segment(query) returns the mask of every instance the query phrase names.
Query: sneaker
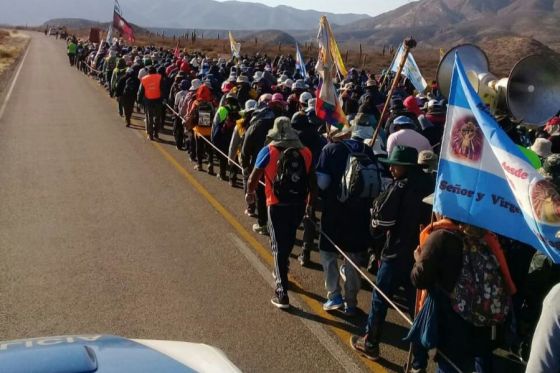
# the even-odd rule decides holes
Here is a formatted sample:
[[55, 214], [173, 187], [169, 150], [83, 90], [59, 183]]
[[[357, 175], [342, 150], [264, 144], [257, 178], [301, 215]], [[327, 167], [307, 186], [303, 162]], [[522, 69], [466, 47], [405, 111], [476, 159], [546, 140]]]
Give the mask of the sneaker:
[[203, 168], [204, 167], [200, 164], [196, 164], [194, 167], [195, 170], [200, 171], [204, 171]]
[[342, 296], [339, 295], [329, 300], [323, 304], [323, 309], [326, 311], [336, 310], [341, 308], [344, 306], [344, 302]]
[[213, 166], [209, 166], [208, 170], [208, 174], [211, 175], [215, 175]]
[[345, 305], [344, 311], [343, 311], [346, 316], [350, 316], [351, 317], [356, 316], [358, 312], [358, 308], [355, 306], [351, 306]]
[[289, 300], [288, 296], [285, 296], [279, 297], [276, 295], [271, 299], [271, 303], [275, 306], [280, 309], [288, 309], [290, 306]]
[[249, 209], [249, 208], [244, 211], [245, 215], [246, 215], [250, 217], [257, 217], [257, 215], [254, 210], [255, 209]]
[[220, 180], [223, 181], [229, 181], [229, 178], [225, 175], [218, 174], [216, 177]]
[[379, 359], [379, 345], [371, 343], [372, 342], [367, 341], [366, 337], [352, 336], [350, 340], [350, 343], [353, 349], [360, 352], [367, 358], [371, 360], [375, 361]]
[[344, 282], [346, 282], [345, 267], [345, 265], [341, 265], [339, 269], [339, 272], [341, 277]]
[[310, 253], [308, 249], [304, 248], [301, 253], [298, 257], [298, 260], [301, 266], [305, 266], [309, 264], [310, 260]]
[[268, 229], [267, 226], [261, 226], [257, 223], [256, 223], [254, 224], [253, 224], [252, 228], [254, 232], [259, 234], [262, 235], [269, 235]]

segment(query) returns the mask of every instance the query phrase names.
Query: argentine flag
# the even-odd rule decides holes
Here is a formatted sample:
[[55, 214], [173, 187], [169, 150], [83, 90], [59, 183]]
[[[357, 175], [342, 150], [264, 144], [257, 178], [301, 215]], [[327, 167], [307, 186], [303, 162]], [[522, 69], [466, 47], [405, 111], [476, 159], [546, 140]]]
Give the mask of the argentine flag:
[[305, 62], [300, 50], [299, 47], [298, 43], [296, 41], [296, 59], [295, 64], [296, 68], [300, 73], [304, 80], [305, 79], [307, 78], [307, 74], [306, 69]]
[[458, 55], [456, 56], [452, 79], [449, 104], [443, 140], [435, 194], [434, 210], [447, 217], [483, 228], [528, 244], [548, 255], [556, 264], [560, 263], [560, 197], [554, 185], [537, 172], [526, 157], [499, 126], [470, 84]]
[[[406, 76], [411, 82], [415, 88], [419, 92], [423, 92], [427, 87], [427, 83], [420, 72], [420, 70], [411, 52], [409, 52], [408, 56], [402, 71], [402, 74]], [[404, 48], [404, 42], [400, 47], [398, 51], [393, 60], [390, 70], [396, 73], [398, 70], [399, 65], [402, 59], [403, 54], [405, 53]]]

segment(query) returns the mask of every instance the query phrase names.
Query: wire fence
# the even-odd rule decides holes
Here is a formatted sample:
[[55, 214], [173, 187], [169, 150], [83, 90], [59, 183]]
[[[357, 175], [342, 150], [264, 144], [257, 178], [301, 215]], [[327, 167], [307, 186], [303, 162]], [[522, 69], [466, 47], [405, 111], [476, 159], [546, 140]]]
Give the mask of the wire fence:
[[[318, 228], [319, 233], [329, 241], [341, 256], [345, 259], [347, 263], [351, 265], [369, 285], [377, 291], [385, 300], [402, 318], [410, 327], [414, 322], [407, 316], [405, 312], [398, 307], [392, 300], [392, 299], [381, 290], [370, 277], [366, 275], [359, 265], [354, 262], [344, 251], [341, 247], [334, 242], [331, 237], [320, 228]], [[242, 166], [214, 145], [210, 140], [203, 136], [200, 136], [203, 140], [211, 146], [214, 150], [218, 152], [232, 164], [239, 168], [242, 172], [243, 170]], [[438, 354], [448, 362], [457, 372], [462, 373], [461, 369], [448, 358], [445, 354], [438, 350]], [[167, 108], [185, 124], [185, 120], [172, 107], [166, 104]], [[264, 182], [261, 179], [260, 183], [264, 186]]]

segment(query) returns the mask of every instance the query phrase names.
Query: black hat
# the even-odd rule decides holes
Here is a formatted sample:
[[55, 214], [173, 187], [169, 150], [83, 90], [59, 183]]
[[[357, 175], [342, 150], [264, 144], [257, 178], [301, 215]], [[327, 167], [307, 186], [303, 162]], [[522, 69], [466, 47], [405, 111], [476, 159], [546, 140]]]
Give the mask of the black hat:
[[379, 159], [380, 162], [388, 164], [393, 165], [414, 166], [419, 167], [418, 163], [418, 152], [415, 148], [399, 145], [393, 149], [391, 153], [387, 159]]

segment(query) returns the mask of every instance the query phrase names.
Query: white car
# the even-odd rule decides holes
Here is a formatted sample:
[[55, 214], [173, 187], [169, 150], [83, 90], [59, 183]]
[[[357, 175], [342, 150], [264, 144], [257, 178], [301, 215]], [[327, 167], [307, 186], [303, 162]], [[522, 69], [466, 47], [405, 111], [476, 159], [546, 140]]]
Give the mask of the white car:
[[126, 373], [154, 373], [158, 372], [165, 373], [197, 372], [236, 373], [241, 372], [226, 356], [220, 349], [203, 344], [169, 341], [131, 339], [109, 335], [71, 335], [65, 336], [26, 339], [0, 342], [0, 372], [13, 373]]

